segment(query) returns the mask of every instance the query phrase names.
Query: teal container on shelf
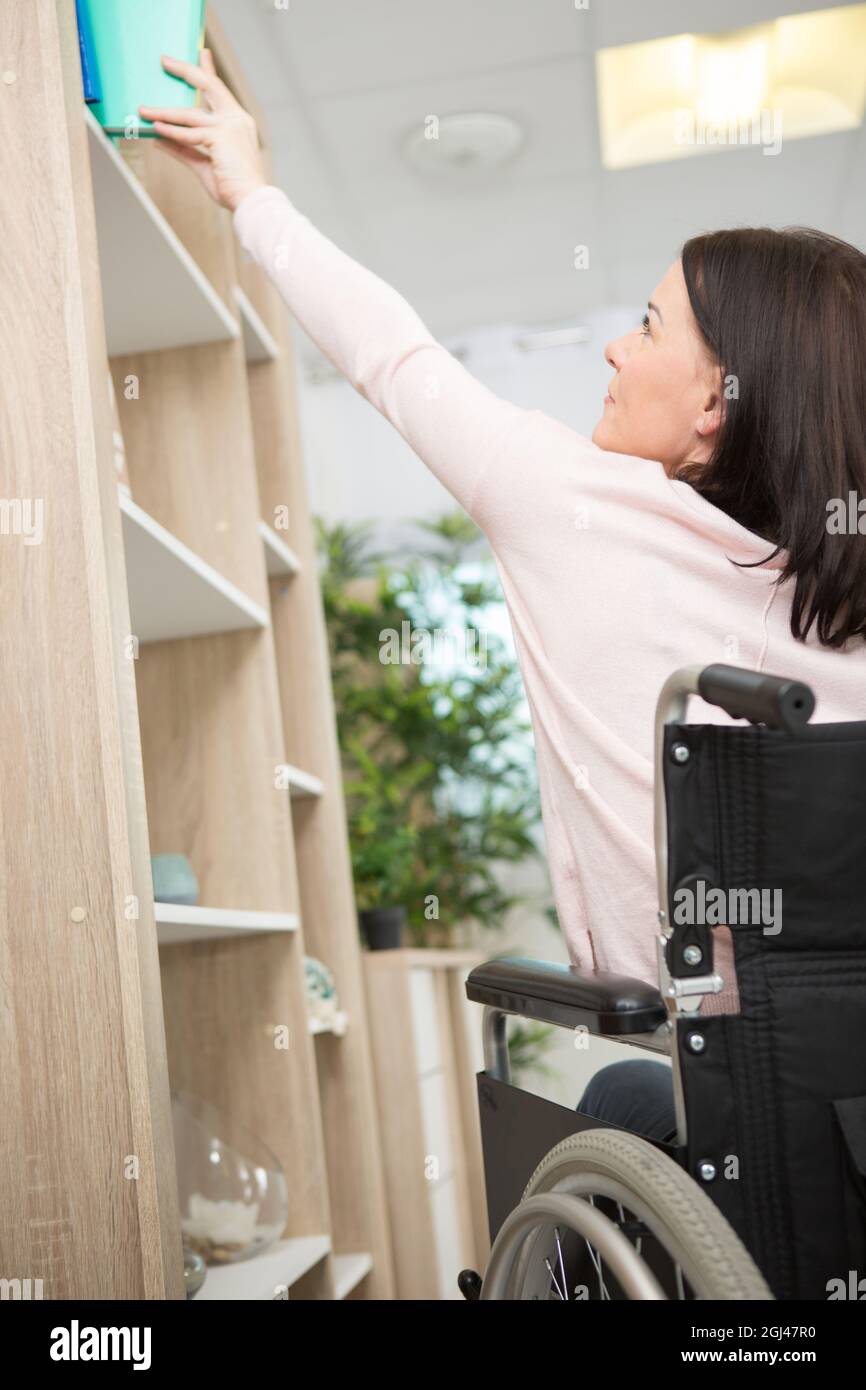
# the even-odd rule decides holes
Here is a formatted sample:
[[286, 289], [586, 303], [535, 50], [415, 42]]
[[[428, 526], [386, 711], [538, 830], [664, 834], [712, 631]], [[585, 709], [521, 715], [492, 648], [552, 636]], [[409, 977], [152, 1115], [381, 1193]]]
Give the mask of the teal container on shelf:
[[203, 41], [206, 0], [83, 0], [89, 20], [100, 79], [101, 100], [90, 108], [108, 135], [120, 137], [153, 136], [153, 127], [138, 115], [139, 105], [193, 107], [200, 103], [199, 91], [162, 69], [162, 54], [197, 63]]
[[151, 855], [154, 900], [177, 905], [198, 905], [199, 886], [192, 866], [188, 858], [182, 854], [173, 853]]

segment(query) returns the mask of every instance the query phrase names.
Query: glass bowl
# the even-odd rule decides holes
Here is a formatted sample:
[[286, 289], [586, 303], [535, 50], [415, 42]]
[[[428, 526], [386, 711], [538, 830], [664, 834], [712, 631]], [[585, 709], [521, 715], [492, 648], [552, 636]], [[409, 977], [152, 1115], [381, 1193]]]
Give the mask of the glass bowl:
[[207, 1269], [204, 1259], [185, 1245], [183, 1249], [185, 1291], [187, 1300], [193, 1299], [200, 1290], [205, 1281]]
[[288, 1191], [285, 1175], [277, 1158], [257, 1136], [229, 1119], [212, 1104], [188, 1092], [172, 1093], [172, 1110], [183, 1243], [212, 1266], [246, 1260], [267, 1248], [283, 1234], [288, 1214]]

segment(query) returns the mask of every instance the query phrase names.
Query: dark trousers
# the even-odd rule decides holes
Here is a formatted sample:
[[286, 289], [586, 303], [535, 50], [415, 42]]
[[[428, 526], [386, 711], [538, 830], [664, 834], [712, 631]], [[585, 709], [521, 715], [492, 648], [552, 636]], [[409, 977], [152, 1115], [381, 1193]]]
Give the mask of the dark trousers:
[[591, 1078], [576, 1108], [579, 1112], [654, 1139], [670, 1142], [676, 1138], [676, 1121], [671, 1070], [669, 1066], [653, 1060], [636, 1059], [614, 1063], [604, 1067]]

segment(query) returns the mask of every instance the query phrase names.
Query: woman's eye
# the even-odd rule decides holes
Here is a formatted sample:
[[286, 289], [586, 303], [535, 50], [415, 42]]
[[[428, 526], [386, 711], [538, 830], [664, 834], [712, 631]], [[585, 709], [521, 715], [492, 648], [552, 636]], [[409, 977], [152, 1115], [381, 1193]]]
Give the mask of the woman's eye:
[[647, 335], [650, 330], [650, 324], [649, 315], [645, 314], [641, 323], [641, 331], [643, 335]]

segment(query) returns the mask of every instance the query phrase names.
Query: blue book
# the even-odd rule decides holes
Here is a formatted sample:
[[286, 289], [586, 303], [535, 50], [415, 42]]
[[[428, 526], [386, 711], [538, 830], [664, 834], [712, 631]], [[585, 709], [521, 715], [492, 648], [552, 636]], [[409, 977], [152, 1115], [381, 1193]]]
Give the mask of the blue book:
[[75, 0], [82, 74], [85, 103], [92, 104], [100, 102], [102, 98], [90, 17], [87, 7], [82, 0]]

